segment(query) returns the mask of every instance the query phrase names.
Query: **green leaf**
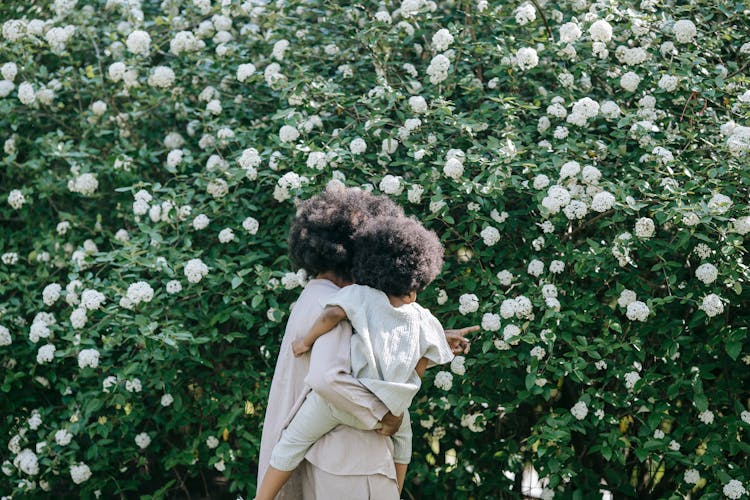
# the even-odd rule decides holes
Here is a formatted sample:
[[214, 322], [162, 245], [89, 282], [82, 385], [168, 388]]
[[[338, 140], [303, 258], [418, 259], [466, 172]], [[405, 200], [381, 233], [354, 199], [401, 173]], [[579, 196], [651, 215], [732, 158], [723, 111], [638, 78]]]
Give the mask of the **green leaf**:
[[732, 360], [736, 360], [739, 356], [742, 351], [742, 341], [733, 341], [725, 343], [725, 350]]
[[527, 390], [529, 390], [533, 387], [535, 386], [536, 376], [536, 374], [532, 373], [530, 373], [526, 375], [525, 380], [525, 386]]
[[243, 283], [243, 279], [242, 278], [238, 276], [234, 276], [231, 281], [231, 287], [233, 290], [237, 288]]

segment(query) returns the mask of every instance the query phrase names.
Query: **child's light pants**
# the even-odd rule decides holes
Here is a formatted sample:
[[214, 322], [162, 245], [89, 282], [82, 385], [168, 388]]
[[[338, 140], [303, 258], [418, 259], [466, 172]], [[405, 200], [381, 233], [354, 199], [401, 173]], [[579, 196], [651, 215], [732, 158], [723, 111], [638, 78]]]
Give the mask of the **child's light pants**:
[[[270, 461], [271, 466], [282, 471], [294, 470], [302, 461], [307, 451], [317, 440], [337, 426], [341, 424], [363, 430], [371, 430], [349, 413], [339, 410], [325, 400], [314, 391], [311, 391], [287, 427], [282, 433], [280, 440], [274, 447]], [[408, 411], [406, 411], [401, 427], [392, 437], [394, 445], [394, 462], [404, 464], [409, 463], [411, 455], [411, 447], [412, 434]], [[356, 442], [351, 444], [356, 447]]]

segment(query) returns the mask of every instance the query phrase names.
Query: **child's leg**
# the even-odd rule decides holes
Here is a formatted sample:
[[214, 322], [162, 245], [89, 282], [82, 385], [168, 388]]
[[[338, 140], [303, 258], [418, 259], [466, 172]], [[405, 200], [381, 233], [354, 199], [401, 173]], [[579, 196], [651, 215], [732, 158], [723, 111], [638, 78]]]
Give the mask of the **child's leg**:
[[307, 451], [316, 441], [340, 423], [331, 413], [329, 405], [315, 392], [310, 392], [296, 414], [283, 432], [280, 439], [273, 449], [268, 470], [262, 480], [256, 500], [273, 500], [291, 475], [294, 470], [304, 458]]
[[407, 409], [404, 414], [402, 424], [398, 431], [392, 437], [394, 448], [394, 459], [399, 492], [403, 491], [402, 490], [409, 461], [410, 462], [412, 450], [412, 433], [409, 413]]
[[403, 492], [403, 487], [408, 466], [408, 464], [403, 464], [397, 463], [395, 464], [396, 476], [399, 493]]
[[269, 466], [264, 476], [256, 497], [256, 500], [273, 500], [284, 485], [291, 476], [294, 470], [287, 471], [283, 471], [276, 469], [272, 466]]

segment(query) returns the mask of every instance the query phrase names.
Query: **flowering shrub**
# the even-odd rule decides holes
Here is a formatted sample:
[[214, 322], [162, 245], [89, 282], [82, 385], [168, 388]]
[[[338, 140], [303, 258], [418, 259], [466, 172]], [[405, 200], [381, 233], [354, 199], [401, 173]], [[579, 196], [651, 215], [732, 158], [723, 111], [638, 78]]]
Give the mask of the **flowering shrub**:
[[748, 260], [750, 157], [750, 18], [743, 2], [603, 2], [554, 0], [526, 3], [401, 1], [369, 2], [198, 0], [55, 0], [51, 2], [1, 2], [0, 111], [2, 154], [0, 353], [2, 495], [58, 493], [64, 496], [252, 492], [263, 410], [286, 315], [307, 276], [290, 268], [283, 243], [295, 198], [312, 196], [330, 181], [388, 194], [440, 234], [447, 250], [444, 273], [419, 299], [450, 327], [481, 323], [471, 355], [429, 374], [413, 411], [415, 451], [405, 490], [414, 497], [496, 498], [520, 492], [522, 471], [532, 464], [542, 479], [544, 498], [585, 498], [603, 489], [627, 497], [679, 498], [688, 494], [742, 498], [750, 483], [750, 366]]

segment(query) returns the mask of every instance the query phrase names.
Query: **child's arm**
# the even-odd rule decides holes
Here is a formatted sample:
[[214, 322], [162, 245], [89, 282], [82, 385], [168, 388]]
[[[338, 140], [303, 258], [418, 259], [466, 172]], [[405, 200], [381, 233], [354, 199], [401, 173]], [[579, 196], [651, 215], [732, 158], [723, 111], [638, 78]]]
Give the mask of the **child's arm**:
[[316, 340], [321, 336], [337, 326], [340, 321], [346, 319], [346, 313], [341, 307], [335, 306], [327, 306], [321, 314], [316, 320], [307, 334], [301, 339], [295, 340], [292, 344], [292, 348], [295, 356], [300, 356], [304, 353], [309, 351]]
[[418, 362], [415, 369], [419, 377], [422, 378], [425, 371], [427, 367], [428, 361], [427, 357], [422, 357]]

